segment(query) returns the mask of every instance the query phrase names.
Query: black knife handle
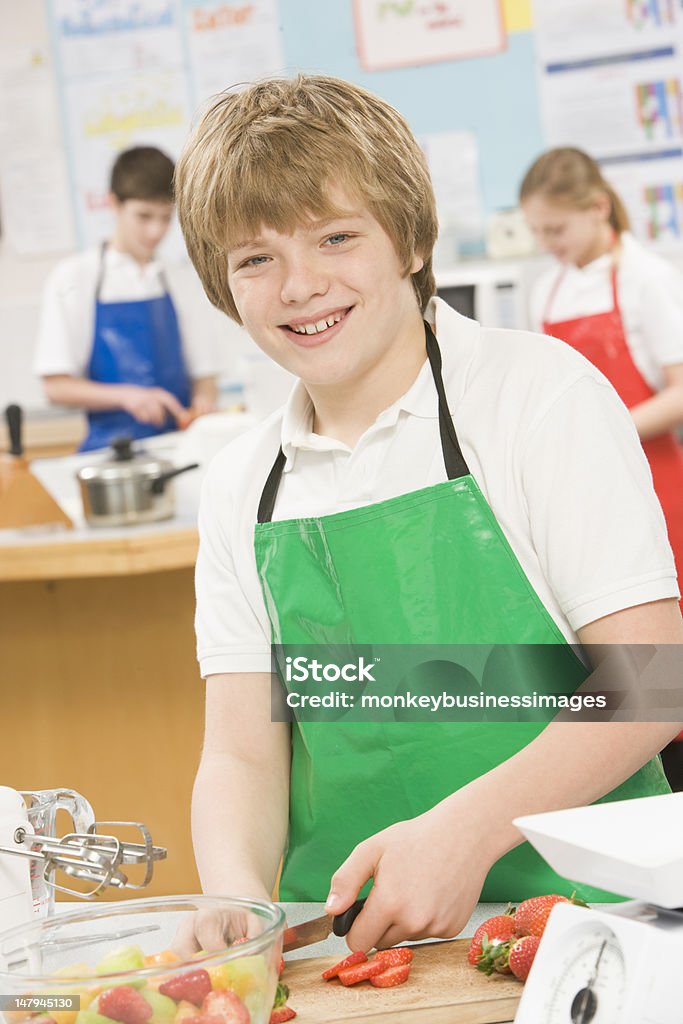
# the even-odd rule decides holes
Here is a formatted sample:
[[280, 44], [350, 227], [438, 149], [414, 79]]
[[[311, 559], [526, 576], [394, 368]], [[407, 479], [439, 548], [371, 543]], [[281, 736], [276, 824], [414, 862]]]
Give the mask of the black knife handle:
[[361, 899], [354, 902], [351, 907], [344, 912], [334, 917], [333, 922], [333, 932], [336, 936], [341, 937], [345, 936], [350, 930], [355, 920], [360, 913], [364, 906], [366, 901], [365, 899]]
[[21, 456], [23, 453], [22, 438], [22, 411], [21, 407], [15, 404], [6, 406], [5, 413], [10, 443], [10, 454], [14, 456]]

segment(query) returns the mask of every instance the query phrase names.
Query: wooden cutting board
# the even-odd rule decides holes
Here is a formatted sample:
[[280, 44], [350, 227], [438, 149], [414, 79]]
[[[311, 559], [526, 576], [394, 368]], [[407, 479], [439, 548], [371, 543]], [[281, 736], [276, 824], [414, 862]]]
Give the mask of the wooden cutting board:
[[409, 980], [393, 989], [379, 989], [366, 982], [347, 988], [336, 980], [324, 982], [320, 974], [339, 959], [338, 957], [310, 958], [288, 962], [283, 979], [290, 988], [289, 1004], [297, 1011], [296, 1024], [340, 1024], [345, 1021], [354, 1024], [499, 1024], [513, 1020], [522, 991], [522, 984], [511, 976], [496, 975], [487, 977], [468, 964], [466, 957], [470, 939], [461, 939], [450, 942], [416, 945]]

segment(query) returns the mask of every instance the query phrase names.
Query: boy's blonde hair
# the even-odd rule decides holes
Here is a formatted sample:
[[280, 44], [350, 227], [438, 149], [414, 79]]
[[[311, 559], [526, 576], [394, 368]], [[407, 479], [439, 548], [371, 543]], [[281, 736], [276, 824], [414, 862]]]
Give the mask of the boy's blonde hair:
[[520, 187], [520, 203], [534, 195], [540, 195], [553, 202], [577, 209], [588, 209], [600, 194], [607, 194], [611, 204], [609, 223], [618, 234], [629, 230], [630, 224], [628, 214], [620, 197], [603, 176], [598, 163], [582, 150], [572, 147], [563, 147], [549, 150], [537, 159], [527, 171]]
[[267, 79], [238, 92], [223, 93], [205, 114], [192, 133], [176, 166], [175, 190], [178, 214], [188, 251], [211, 302], [241, 323], [228, 283], [227, 250], [257, 234], [262, 225], [290, 234], [308, 218], [335, 218], [343, 212], [332, 203], [331, 190], [337, 185], [362, 202], [391, 238], [406, 276], [417, 253], [425, 264], [412, 278], [421, 311], [436, 290], [431, 259], [438, 229], [435, 201], [426, 159], [403, 117], [384, 101], [356, 85], [332, 77], [299, 75], [294, 79]]

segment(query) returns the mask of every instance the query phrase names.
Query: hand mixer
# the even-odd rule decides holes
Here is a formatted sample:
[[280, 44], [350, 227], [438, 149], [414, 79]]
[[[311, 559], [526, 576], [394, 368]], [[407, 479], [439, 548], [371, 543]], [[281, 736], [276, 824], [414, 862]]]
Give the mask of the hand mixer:
[[[94, 821], [86, 832], [74, 832], [61, 837], [36, 835], [29, 819], [27, 805], [21, 793], [8, 787], [0, 787], [0, 930], [27, 922], [33, 917], [36, 900], [36, 886], [46, 886], [50, 898], [44, 901], [49, 913], [56, 890], [81, 899], [94, 899], [108, 887], [134, 889], [144, 888], [152, 878], [154, 861], [166, 858], [167, 849], [153, 845], [151, 834], [143, 823]], [[107, 827], [137, 828], [143, 842], [125, 842], [105, 831]], [[89, 884], [85, 891], [58, 884], [55, 880], [56, 871]], [[144, 877], [135, 884], [121, 868], [127, 865], [144, 865]]]

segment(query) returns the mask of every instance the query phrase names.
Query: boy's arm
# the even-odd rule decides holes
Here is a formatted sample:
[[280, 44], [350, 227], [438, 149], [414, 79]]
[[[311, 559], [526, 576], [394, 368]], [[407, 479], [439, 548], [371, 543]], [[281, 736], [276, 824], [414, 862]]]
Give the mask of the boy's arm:
[[194, 414], [198, 416], [208, 413], [215, 412], [217, 408], [218, 390], [216, 376], [206, 376], [192, 379], [192, 387], [191, 408]]
[[208, 893], [271, 898], [286, 841], [288, 824], [290, 764], [290, 729], [287, 724], [271, 722], [271, 677], [267, 672], [209, 676], [206, 682], [206, 715], [204, 745], [194, 787], [192, 806], [192, 828], [195, 853], [203, 891]]
[[[551, 723], [535, 740], [508, 760], [456, 792], [419, 817], [394, 825], [358, 845], [332, 878], [331, 890], [336, 896], [327, 909], [336, 914], [350, 906], [367, 879], [374, 878], [371, 896], [347, 937], [351, 949], [370, 949], [373, 945], [388, 946], [409, 938], [453, 936], [462, 930], [478, 900], [488, 870], [504, 854], [524, 840], [511, 821], [518, 816], [589, 804], [614, 789], [666, 745], [682, 729], [679, 722], [645, 722], [641, 723]], [[585, 626], [578, 633], [583, 644], [683, 644], [683, 624], [676, 600], [663, 600], [617, 612]], [[413, 867], [420, 863], [419, 878]]]
[[127, 412], [140, 422], [163, 426], [169, 413], [176, 418], [184, 418], [184, 409], [174, 395], [160, 387], [147, 387], [125, 384], [107, 384], [68, 374], [55, 374], [42, 377], [45, 393], [52, 403], [93, 411], [121, 409]]

